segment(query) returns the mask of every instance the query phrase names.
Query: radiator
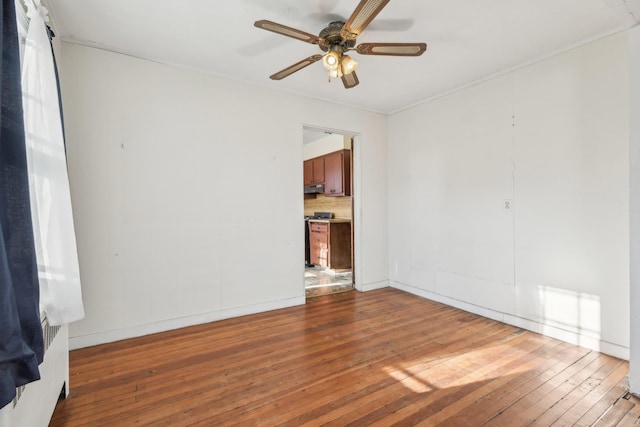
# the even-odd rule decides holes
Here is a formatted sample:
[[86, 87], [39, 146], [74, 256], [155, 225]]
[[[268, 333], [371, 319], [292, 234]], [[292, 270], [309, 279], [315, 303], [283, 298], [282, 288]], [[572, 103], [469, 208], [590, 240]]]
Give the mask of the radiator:
[[16, 395], [13, 402], [0, 410], [0, 427], [35, 427], [48, 425], [59, 397], [65, 398], [68, 392], [67, 387], [69, 376], [68, 355], [69, 351], [68, 338], [68, 325], [58, 326], [50, 326], [45, 318], [42, 323], [45, 351], [43, 363], [39, 366], [41, 379], [16, 389]]
[[[44, 341], [45, 357], [48, 350], [51, 344], [55, 338], [58, 332], [61, 328], [61, 326], [50, 326], [46, 317], [45, 317], [42, 322], [43, 337]], [[29, 384], [16, 388], [16, 395], [13, 401], [13, 407], [15, 408], [22, 395], [22, 394], [25, 389]]]

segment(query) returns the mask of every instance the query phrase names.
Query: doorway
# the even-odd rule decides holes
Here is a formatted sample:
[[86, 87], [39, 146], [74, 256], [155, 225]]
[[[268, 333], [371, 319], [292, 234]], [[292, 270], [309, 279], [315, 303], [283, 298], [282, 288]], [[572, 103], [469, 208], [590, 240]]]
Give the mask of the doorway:
[[304, 279], [305, 293], [307, 298], [353, 290], [355, 281], [353, 263], [354, 259], [353, 194], [353, 137], [342, 132], [304, 126], [303, 134], [305, 245], [305, 275]]

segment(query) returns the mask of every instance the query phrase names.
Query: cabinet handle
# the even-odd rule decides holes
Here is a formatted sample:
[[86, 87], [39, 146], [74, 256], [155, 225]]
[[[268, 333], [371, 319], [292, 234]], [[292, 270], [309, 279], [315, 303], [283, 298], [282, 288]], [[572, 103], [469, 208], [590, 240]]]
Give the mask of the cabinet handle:
[[332, 193], [335, 193], [336, 191], [337, 190], [333, 189], [329, 191]]

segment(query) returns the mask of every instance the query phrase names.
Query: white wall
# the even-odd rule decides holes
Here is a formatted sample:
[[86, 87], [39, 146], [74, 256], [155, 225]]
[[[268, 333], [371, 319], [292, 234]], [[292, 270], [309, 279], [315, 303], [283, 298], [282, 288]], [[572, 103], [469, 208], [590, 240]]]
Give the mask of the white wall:
[[351, 147], [345, 146], [345, 137], [342, 135], [332, 134], [318, 140], [308, 143], [303, 146], [303, 159], [306, 160], [321, 156], [333, 152]]
[[364, 289], [388, 284], [386, 193], [386, 121], [383, 116], [309, 99], [95, 49], [64, 43], [60, 60], [71, 188], [77, 235], [86, 318], [70, 327], [71, 348], [80, 347], [205, 321], [303, 303], [303, 251], [302, 138], [303, 122], [320, 128], [341, 129], [358, 134], [359, 148], [354, 168], [359, 186], [354, 203], [361, 216], [355, 222], [356, 242], [357, 288]]
[[630, 110], [629, 114], [630, 124], [630, 144], [629, 148], [630, 166], [630, 273], [631, 347], [631, 351], [629, 363], [629, 390], [635, 394], [640, 394], [640, 119], [640, 26], [636, 26], [629, 31], [629, 48]]
[[390, 275], [392, 286], [621, 357], [628, 357], [629, 339], [629, 265], [628, 70], [627, 33], [620, 33], [414, 108], [395, 114], [389, 118], [389, 213]]

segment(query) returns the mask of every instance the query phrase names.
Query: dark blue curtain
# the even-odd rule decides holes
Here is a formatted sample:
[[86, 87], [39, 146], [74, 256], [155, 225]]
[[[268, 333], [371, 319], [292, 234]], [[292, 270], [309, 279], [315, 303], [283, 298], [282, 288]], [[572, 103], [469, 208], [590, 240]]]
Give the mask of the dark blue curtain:
[[2, 63], [0, 70], [1, 83], [0, 88], [1, 111], [0, 120], [0, 408], [12, 401], [17, 387], [39, 379], [38, 365], [42, 362], [44, 350], [39, 308], [39, 289], [31, 217], [24, 132], [20, 72], [20, 58], [14, 0], [3, 0], [0, 34], [2, 39], [1, 48]]

